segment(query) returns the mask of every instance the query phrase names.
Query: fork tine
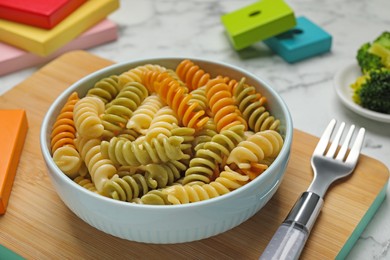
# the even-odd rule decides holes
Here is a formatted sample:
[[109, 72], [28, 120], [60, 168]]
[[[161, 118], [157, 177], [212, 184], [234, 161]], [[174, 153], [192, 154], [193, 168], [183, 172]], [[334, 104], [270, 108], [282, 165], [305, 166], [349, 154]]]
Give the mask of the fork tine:
[[327, 147], [332, 133], [335, 125], [336, 124], [336, 120], [334, 119], [332, 119], [326, 128], [321, 137], [313, 153], [313, 155], [315, 155], [322, 156], [324, 153]]
[[341, 126], [340, 126], [334, 139], [332, 142], [332, 143], [326, 154], [326, 157], [333, 158], [335, 154], [339, 144], [342, 134], [344, 130], [345, 124], [346, 123], [342, 122]]
[[343, 161], [348, 150], [349, 145], [354, 131], [355, 127], [356, 126], [352, 125], [351, 126], [345, 139], [345, 140], [342, 145], [337, 155], [336, 160], [341, 161]]
[[363, 143], [365, 133], [365, 129], [364, 128], [360, 128], [360, 129], [354, 143], [346, 160], [346, 163], [353, 165], [356, 165]]

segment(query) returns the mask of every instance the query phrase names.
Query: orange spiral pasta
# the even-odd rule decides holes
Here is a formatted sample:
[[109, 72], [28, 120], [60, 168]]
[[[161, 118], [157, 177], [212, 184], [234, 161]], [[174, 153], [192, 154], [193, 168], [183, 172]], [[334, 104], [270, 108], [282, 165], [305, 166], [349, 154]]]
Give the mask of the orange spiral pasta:
[[69, 97], [56, 120], [56, 122], [54, 123], [51, 135], [51, 149], [53, 154], [58, 148], [65, 146], [70, 146], [75, 148], [75, 144], [74, 142], [76, 130], [73, 118], [73, 109], [75, 105], [79, 99], [77, 92], [73, 92]]
[[187, 59], [185, 59], [178, 65], [176, 69], [176, 73], [179, 77], [188, 87], [191, 91], [200, 87], [206, 85], [210, 78], [210, 74], [201, 69], [191, 61]]
[[149, 74], [153, 72], [148, 72], [144, 75], [146, 79], [151, 76], [155, 79], [153, 82], [153, 88], [163, 101], [167, 103], [171, 107], [181, 120], [181, 123], [185, 126], [197, 129], [201, 128], [205, 124], [206, 124], [209, 118], [205, 115], [205, 111], [200, 108], [198, 102], [190, 102], [191, 98], [191, 94], [187, 94], [185, 88], [181, 87], [180, 83], [170, 76], [170, 74], [166, 72], [160, 73], [163, 75], [155, 75]]
[[228, 86], [223, 78], [219, 77], [209, 81], [206, 86], [206, 95], [210, 109], [211, 109], [212, 115], [217, 126], [217, 131], [220, 132], [233, 126], [242, 124], [246, 125], [245, 120], [241, 116], [239, 111], [235, 104]]

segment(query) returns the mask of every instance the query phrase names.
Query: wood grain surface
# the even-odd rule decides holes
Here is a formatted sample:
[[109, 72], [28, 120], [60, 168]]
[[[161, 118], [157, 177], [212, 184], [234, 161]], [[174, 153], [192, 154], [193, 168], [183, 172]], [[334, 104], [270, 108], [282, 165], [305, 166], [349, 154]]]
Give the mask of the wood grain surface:
[[[278, 191], [266, 206], [251, 218], [236, 228], [214, 237], [189, 243], [166, 245], [145, 244], [124, 240], [104, 233], [88, 225], [71, 212], [59, 198], [50, 182], [40, 151], [39, 134], [42, 120], [52, 101], [71, 84], [87, 74], [114, 63], [84, 51], [78, 51], [65, 54], [48, 64], [0, 97], [0, 109], [26, 109], [29, 128], [23, 152], [18, 168], [7, 211], [0, 219], [0, 243], [20, 255], [28, 259], [106, 259], [110, 258], [123, 259], [169, 259], [257, 259], [280, 224], [286, 216], [301, 192], [305, 191], [312, 179], [313, 174], [310, 165], [310, 156], [319, 138], [294, 129], [292, 152], [285, 177]], [[302, 259], [333, 259], [337, 256], [387, 183], [389, 176], [386, 166], [374, 159], [363, 155], [353, 175], [332, 186], [325, 199], [325, 205], [311, 234], [302, 255]]]

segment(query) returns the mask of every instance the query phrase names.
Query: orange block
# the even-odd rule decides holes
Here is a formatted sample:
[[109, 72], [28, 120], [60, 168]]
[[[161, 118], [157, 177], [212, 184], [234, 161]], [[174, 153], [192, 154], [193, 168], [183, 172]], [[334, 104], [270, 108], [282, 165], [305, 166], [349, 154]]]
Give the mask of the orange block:
[[27, 133], [28, 126], [26, 114], [24, 110], [0, 110], [0, 215], [4, 214], [6, 211], [17, 168]]

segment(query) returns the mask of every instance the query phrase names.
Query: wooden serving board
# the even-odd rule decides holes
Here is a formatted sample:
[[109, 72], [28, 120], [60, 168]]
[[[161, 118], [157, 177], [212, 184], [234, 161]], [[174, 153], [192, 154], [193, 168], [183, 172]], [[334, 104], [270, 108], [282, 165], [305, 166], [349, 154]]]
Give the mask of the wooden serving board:
[[[300, 194], [305, 191], [312, 179], [312, 171], [310, 165], [310, 157], [319, 138], [294, 129], [292, 152], [285, 177], [278, 191], [263, 209], [241, 225], [220, 235], [199, 241], [189, 243], [166, 245], [145, 244], [125, 240], [103, 233], [84, 222], [71, 212], [58, 197], [51, 184], [40, 152], [39, 137], [41, 122], [52, 101], [71, 84], [82, 77], [113, 62], [82, 51], [77, 51], [63, 55], [42, 68], [17, 86], [0, 97], [0, 109], [22, 108], [26, 110], [29, 124], [29, 129], [6, 213], [0, 217], [0, 246], [0, 255], [6, 251], [5, 247], [28, 259], [86, 259], [129, 258], [158, 259], [170, 258], [179, 259], [206, 259], [210, 258], [221, 259], [257, 259], [280, 224], [284, 219]], [[325, 204], [303, 252], [302, 259], [328, 259], [341, 258], [347, 254], [385, 197], [389, 173], [388, 168], [376, 160], [363, 155], [353, 175], [331, 187], [325, 199]]]

